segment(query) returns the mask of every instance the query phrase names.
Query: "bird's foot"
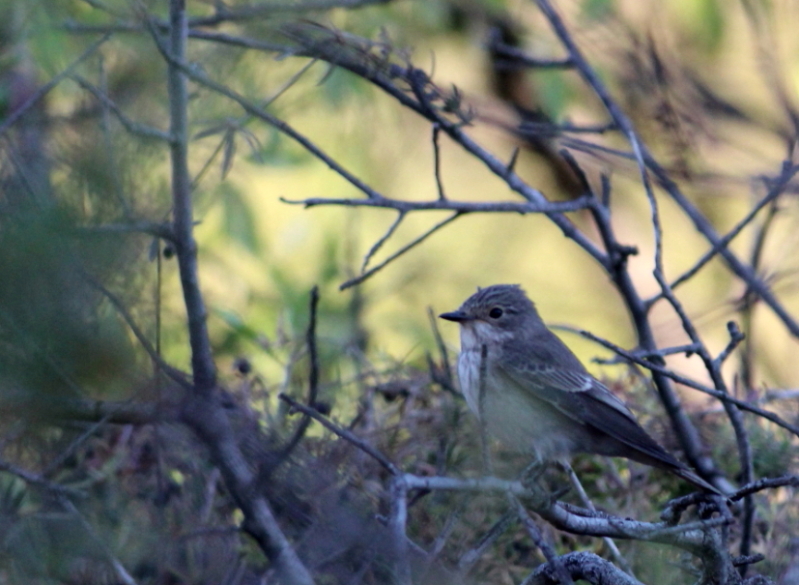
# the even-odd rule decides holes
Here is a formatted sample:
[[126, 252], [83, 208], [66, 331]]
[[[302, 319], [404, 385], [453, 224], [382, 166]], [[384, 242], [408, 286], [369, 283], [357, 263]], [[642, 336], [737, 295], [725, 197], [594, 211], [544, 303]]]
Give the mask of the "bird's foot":
[[548, 462], [537, 460], [532, 463], [521, 473], [520, 480], [522, 485], [537, 504], [537, 506], [545, 508], [550, 506], [571, 490], [570, 486], [564, 486], [559, 489], [551, 490], [540, 481], [542, 476], [548, 467]]
[[539, 480], [545, 471], [547, 466], [546, 462], [536, 460], [526, 467], [521, 474], [520, 481], [525, 488], [532, 489], [537, 486], [538, 488]]

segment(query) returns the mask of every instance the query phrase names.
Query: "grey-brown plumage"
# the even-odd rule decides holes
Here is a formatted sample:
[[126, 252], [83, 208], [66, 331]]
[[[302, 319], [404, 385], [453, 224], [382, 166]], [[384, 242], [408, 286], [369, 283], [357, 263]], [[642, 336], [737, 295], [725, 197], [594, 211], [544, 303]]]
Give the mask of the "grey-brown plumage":
[[477, 290], [457, 311], [441, 314], [442, 318], [460, 323], [461, 349], [458, 360], [458, 372], [462, 390], [470, 408], [481, 420], [488, 432], [511, 448], [532, 453], [541, 461], [566, 458], [580, 452], [623, 457], [671, 472], [705, 491], [721, 493], [665, 451], [637, 422], [630, 411], [610, 390], [588, 373], [579, 360], [560, 339], [547, 328], [523, 290], [518, 285], [496, 285]]

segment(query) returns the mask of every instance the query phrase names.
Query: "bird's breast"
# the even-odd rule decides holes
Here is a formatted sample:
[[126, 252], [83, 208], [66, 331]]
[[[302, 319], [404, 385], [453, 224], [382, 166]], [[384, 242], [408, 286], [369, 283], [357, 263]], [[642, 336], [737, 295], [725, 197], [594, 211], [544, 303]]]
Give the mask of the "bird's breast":
[[[516, 451], [532, 453], [542, 460], [561, 458], [583, 449], [581, 443], [585, 441], [584, 428], [558, 410], [551, 404], [536, 394], [536, 389], [523, 387], [502, 372], [501, 363], [502, 358], [501, 347], [490, 343], [482, 343], [474, 331], [462, 336], [462, 345], [458, 360], [458, 373], [462, 392], [470, 409], [477, 415], [488, 434], [498, 439], [507, 447]], [[487, 353], [483, 359], [483, 345]], [[481, 367], [484, 374], [481, 382]]]

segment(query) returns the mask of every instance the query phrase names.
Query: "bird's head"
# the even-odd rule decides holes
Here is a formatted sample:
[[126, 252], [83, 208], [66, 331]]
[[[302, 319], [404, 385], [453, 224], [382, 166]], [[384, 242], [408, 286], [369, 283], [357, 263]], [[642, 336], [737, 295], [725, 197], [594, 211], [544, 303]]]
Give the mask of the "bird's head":
[[481, 288], [464, 302], [458, 310], [441, 314], [441, 318], [459, 323], [463, 332], [472, 332], [481, 339], [503, 339], [515, 332], [529, 328], [531, 324], [540, 320], [534, 305], [519, 285], [494, 285], [485, 288]]

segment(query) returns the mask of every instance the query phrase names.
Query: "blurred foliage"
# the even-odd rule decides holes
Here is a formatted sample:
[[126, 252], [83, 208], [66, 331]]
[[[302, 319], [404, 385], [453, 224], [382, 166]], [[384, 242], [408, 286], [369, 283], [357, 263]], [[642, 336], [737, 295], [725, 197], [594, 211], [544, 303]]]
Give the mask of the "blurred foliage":
[[[172, 248], [155, 235], [135, 230], [138, 222], [160, 223], [170, 218], [168, 148], [160, 140], [131, 133], [88, 87], [108, 97], [135, 126], [168, 129], [166, 66], [148, 34], [117, 34], [77, 67], [4, 136], [0, 145], [0, 424], [2, 459], [82, 494], [71, 511], [64, 499], [0, 471], [0, 583], [115, 583], [110, 559], [118, 559], [139, 583], [251, 583], [268, 571], [204, 450], [180, 427], [116, 426], [57, 421], [58, 405], [67, 398], [162, 400], [173, 390], [154, 370], [118, 306], [175, 367], [188, 368], [185, 318]], [[317, 325], [321, 378], [316, 407], [363, 437], [410, 473], [481, 475], [479, 433], [463, 402], [431, 375], [445, 357], [427, 357], [435, 342], [424, 308], [452, 309], [476, 285], [506, 279], [528, 283], [554, 320], [569, 320], [614, 339], [628, 334], [625, 311], [612, 300], [596, 310], [608, 283], [563, 247], [561, 234], [533, 218], [475, 218], [438, 235], [361, 286], [341, 293], [338, 285], [357, 273], [364, 254], [386, 230], [385, 216], [333, 209], [306, 211], [277, 202], [313, 196], [351, 197], [353, 189], [299, 146], [203, 86], [190, 84], [191, 149], [200, 262], [215, 356], [235, 402], [225, 406], [252, 439], [248, 454], [267, 474], [270, 503], [303, 557], [325, 582], [387, 583], [390, 560], [385, 525], [375, 518], [388, 512], [384, 473], [374, 461], [315, 425], [282, 466], [277, 455], [298, 422], [276, 397], [281, 392], [303, 399], [308, 393], [308, 295], [314, 284], [322, 290]], [[603, 77], [612, 85], [653, 150], [692, 186], [689, 194], [722, 231], [749, 206], [753, 178], [774, 173], [787, 141], [780, 111], [737, 51], [751, 41], [739, 7], [717, 0], [647, 1], [643, 20], [636, 2], [587, 0], [562, 3], [574, 16], [576, 36]], [[526, 111], [556, 122], [593, 120], [598, 110], [572, 72], [542, 71], [497, 79], [483, 51], [489, 28], [506, 25], [522, 45], [548, 56], [557, 50], [551, 34], [524, 4], [496, 1], [394, 2], [352, 10], [295, 14], [291, 10], [228, 25], [237, 33], [266, 42], [286, 42], [275, 31], [287, 20], [307, 17], [405, 50], [444, 87], [457, 86], [486, 113], [476, 133], [508, 156], [522, 141], [503, 132]], [[348, 71], [297, 59], [192, 39], [189, 59], [205, 73], [287, 121], [379, 191], [412, 199], [435, 196], [430, 129]], [[0, 125], [98, 37], [76, 28], [140, 21], [141, 9], [165, 18], [165, 2], [14, 0], [0, 4]], [[439, 556], [451, 566], [485, 534], [507, 508], [503, 497], [435, 493], [415, 495], [408, 524], [412, 538], [430, 548], [449, 520], [454, 527]], [[573, 463], [598, 507], [624, 516], [654, 518], [663, 502], [688, 488], [676, 479], [623, 463], [580, 457]], [[757, 496], [758, 521], [755, 548], [767, 555], [769, 575], [781, 570], [799, 512], [790, 489]], [[691, 296], [710, 343], [723, 346], [741, 292], [726, 274], [712, 266]], [[542, 558], [516, 526], [469, 573], [474, 582], [518, 583]], [[442, 176], [452, 199], [505, 198], [508, 189], [442, 139]], [[782, 206], [763, 267], [794, 307], [796, 213], [791, 199]], [[636, 170], [601, 160], [590, 163], [621, 178], [615, 197], [625, 208], [618, 230], [648, 258], [651, 225], [635, 184]], [[796, 470], [796, 439], [760, 421], [748, 421], [757, 475], [778, 475]], [[795, 340], [755, 329], [759, 349], [755, 385], [796, 385]], [[691, 582], [690, 573], [674, 570], [680, 555], [661, 546], [619, 542], [640, 580], [661, 584]], [[635, 378], [623, 376], [612, 385], [635, 406], [646, 428], [675, 450], [652, 392]], [[516, 170], [556, 198], [569, 196], [544, 150], [528, 144]], [[696, 415], [717, 459], [733, 478], [738, 468], [734, 437], [719, 413]], [[682, 244], [665, 254], [675, 275], [708, 247], [663, 207], [669, 237]], [[796, 68], [794, 44], [776, 7], [752, 1], [747, 9], [772, 20], [790, 68]], [[601, 541], [549, 531], [545, 536], [561, 550], [582, 549], [608, 554]], [[386, 246], [373, 264], [426, 228], [414, 217]], [[522, 457], [496, 449], [497, 474], [511, 478], [525, 463]], [[189, 2], [192, 16], [209, 16], [215, 3]], [[682, 342], [668, 322], [661, 331], [664, 345]], [[437, 566], [427, 568], [429, 583], [448, 583]], [[652, 273], [647, 265], [634, 274], [645, 289]], [[544, 478], [556, 488], [566, 480], [556, 469]], [[231, 11], [249, 3], [228, 2]]]

